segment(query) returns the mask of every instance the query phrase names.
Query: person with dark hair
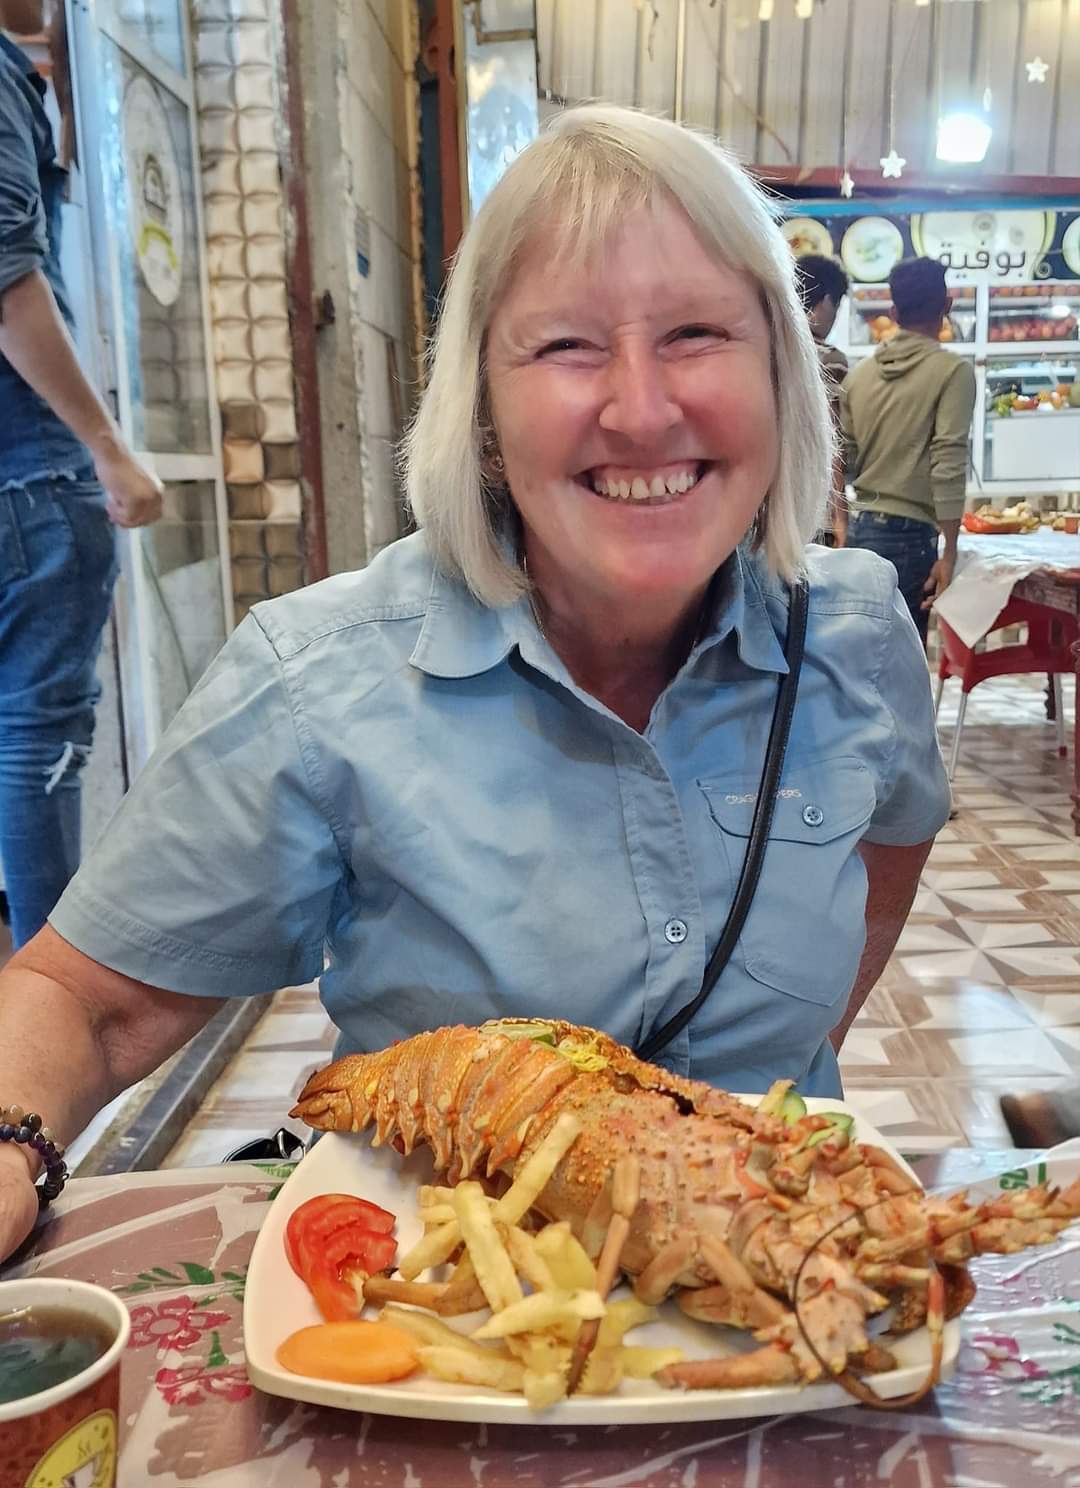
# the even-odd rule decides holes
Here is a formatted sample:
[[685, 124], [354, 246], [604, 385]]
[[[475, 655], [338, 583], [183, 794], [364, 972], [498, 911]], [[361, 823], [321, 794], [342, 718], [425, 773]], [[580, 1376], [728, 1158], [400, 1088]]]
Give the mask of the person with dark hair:
[[[839, 410], [839, 392], [849, 367], [846, 355], [826, 340], [832, 330], [841, 303], [849, 288], [848, 275], [837, 261], [824, 255], [805, 255], [796, 260], [797, 283], [818, 354], [835, 432], [840, 437]], [[841, 547], [846, 545], [849, 519], [845, 485], [845, 471], [842, 456], [835, 458], [826, 521], [816, 540], [828, 546]]]
[[[951, 304], [942, 263], [928, 258], [915, 258], [898, 264], [889, 280], [898, 332], [850, 373], [841, 388], [840, 409], [848, 475], [855, 489], [854, 514], [848, 534], [848, 545], [870, 549], [895, 564], [901, 591], [925, 645], [930, 608], [951, 581], [965, 496], [969, 433], [976, 393], [975, 374], [968, 360], [945, 349], [937, 339]], [[945, 540], [939, 555], [939, 533]]]
[[[117, 571], [113, 526], [136, 527], [158, 519], [162, 502], [160, 482], [132, 454], [104, 403], [80, 367], [70, 333], [73, 322], [60, 269], [61, 211], [74, 144], [62, 5], [56, 5], [49, 40], [63, 123], [60, 160], [44, 104], [45, 86], [28, 54], [0, 34], [0, 408], [0, 775], [0, 852], [15, 948], [30, 940], [41, 929], [78, 865], [80, 853], [80, 772], [90, 752], [98, 691], [96, 665]], [[22, 36], [41, 34], [46, 18], [42, 0], [0, 0], [0, 28]]]

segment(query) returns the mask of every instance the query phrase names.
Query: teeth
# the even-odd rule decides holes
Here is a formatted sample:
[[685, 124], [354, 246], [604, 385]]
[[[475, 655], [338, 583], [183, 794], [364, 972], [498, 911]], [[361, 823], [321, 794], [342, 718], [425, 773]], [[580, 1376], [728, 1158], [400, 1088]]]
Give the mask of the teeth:
[[697, 484], [697, 471], [684, 470], [664, 477], [656, 475], [649, 479], [642, 476], [635, 477], [631, 480], [619, 479], [594, 478], [593, 485], [597, 494], [613, 500], [634, 501], [660, 500], [667, 495], [681, 495]]

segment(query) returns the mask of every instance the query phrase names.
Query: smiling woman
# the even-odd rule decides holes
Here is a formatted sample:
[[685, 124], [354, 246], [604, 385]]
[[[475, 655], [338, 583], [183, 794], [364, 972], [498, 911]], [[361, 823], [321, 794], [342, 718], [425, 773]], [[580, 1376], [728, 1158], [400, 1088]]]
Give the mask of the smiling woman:
[[[257, 607], [227, 643], [43, 931], [0, 976], [0, 1093], [37, 1111], [66, 1141], [95, 1108], [169, 1054], [226, 998], [317, 977], [343, 1053], [379, 1049], [426, 1029], [493, 1018], [572, 1019], [654, 1052], [674, 1071], [747, 1092], [787, 1077], [807, 1095], [840, 1092], [833, 1047], [881, 970], [904, 921], [930, 841], [949, 811], [923, 653], [890, 566], [869, 553], [808, 547], [829, 487], [831, 442], [817, 355], [793, 285], [793, 264], [764, 195], [720, 148], [688, 130], [623, 109], [571, 110], [513, 163], [472, 224], [453, 271], [436, 338], [431, 376], [406, 447], [407, 488], [421, 527], [366, 568]], [[0, 1142], [0, 1254], [30, 1223], [26, 1154]], [[777, 747], [778, 696], [791, 711], [785, 752]], [[701, 1002], [705, 969], [725, 962], [716, 990]], [[744, 863], [761, 868], [751, 897]]]

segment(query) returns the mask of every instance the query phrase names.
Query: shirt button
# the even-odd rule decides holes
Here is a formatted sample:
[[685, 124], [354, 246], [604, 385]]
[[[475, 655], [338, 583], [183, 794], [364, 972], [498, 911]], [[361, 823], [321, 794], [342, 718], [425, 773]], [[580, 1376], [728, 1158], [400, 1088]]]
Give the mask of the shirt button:
[[818, 827], [824, 822], [824, 814], [820, 807], [813, 805], [807, 805], [803, 810], [802, 817], [805, 824], [811, 827]]
[[682, 943], [687, 939], [688, 929], [684, 921], [678, 918], [672, 918], [666, 924], [664, 928], [665, 937], [669, 943], [676, 945]]

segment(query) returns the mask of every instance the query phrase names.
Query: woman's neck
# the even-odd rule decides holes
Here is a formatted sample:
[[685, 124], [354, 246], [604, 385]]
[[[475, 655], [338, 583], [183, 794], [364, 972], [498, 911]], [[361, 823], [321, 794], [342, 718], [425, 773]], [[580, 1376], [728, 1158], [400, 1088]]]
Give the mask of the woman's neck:
[[550, 600], [544, 593], [534, 592], [534, 606], [540, 628], [580, 688], [596, 698], [640, 733], [646, 727], [655, 702], [683, 665], [699, 634], [704, 594], [678, 607], [643, 609], [630, 615], [626, 604], [562, 607], [556, 594]]

